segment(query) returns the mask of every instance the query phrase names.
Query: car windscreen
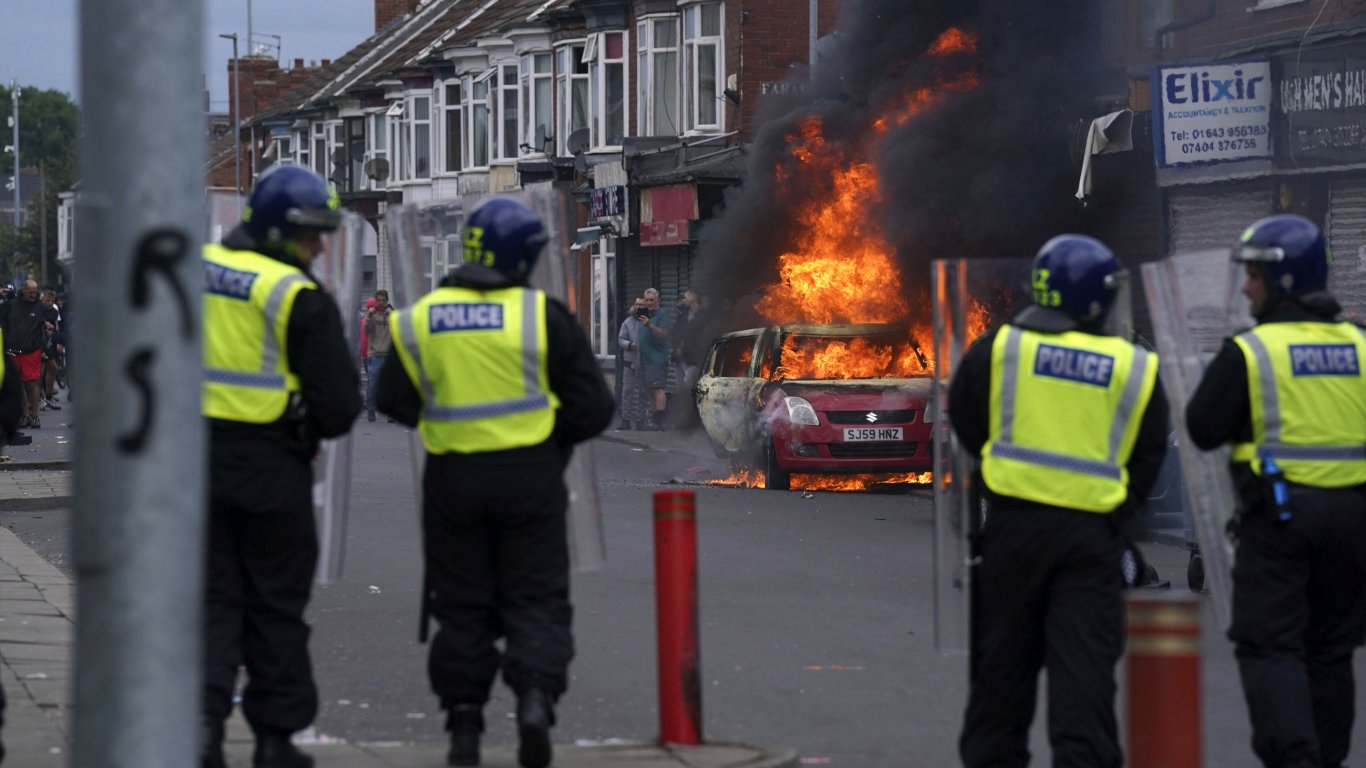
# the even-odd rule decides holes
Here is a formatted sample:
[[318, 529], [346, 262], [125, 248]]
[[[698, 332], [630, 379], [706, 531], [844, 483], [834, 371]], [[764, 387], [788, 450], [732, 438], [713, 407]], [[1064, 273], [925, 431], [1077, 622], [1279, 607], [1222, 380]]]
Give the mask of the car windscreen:
[[748, 377], [755, 341], [755, 336], [746, 336], [727, 339], [722, 339], [717, 342], [718, 348], [713, 360], [711, 375], [721, 377]]
[[925, 359], [906, 337], [892, 334], [860, 336], [793, 333], [785, 337], [780, 353], [780, 363], [773, 378], [792, 379], [867, 379], [923, 376], [929, 373]]

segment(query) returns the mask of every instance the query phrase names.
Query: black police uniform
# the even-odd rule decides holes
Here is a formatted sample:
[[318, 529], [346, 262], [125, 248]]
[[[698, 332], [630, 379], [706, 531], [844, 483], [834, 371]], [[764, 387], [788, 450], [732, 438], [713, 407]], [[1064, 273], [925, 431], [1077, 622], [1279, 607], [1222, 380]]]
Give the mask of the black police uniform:
[[[547, 362], [550, 389], [560, 398], [552, 437], [536, 446], [484, 453], [428, 455], [423, 482], [425, 579], [425, 603], [439, 624], [429, 655], [429, 680], [444, 709], [485, 704], [500, 666], [504, 681], [519, 695], [536, 688], [556, 700], [567, 688], [567, 667], [573, 655], [566, 523], [567, 493], [562, 477], [574, 444], [596, 436], [610, 424], [615, 406], [587, 337], [563, 303], [546, 298]], [[376, 393], [379, 410], [408, 426], [417, 426], [423, 402], [396, 355], [390, 355], [381, 367]], [[443, 280], [441, 285], [491, 290], [513, 284], [473, 265], [462, 265]], [[501, 636], [507, 645], [501, 656], [494, 643]]]
[[[1148, 402], [1129, 463], [1129, 499], [1114, 513], [1100, 514], [1053, 506], [992, 494], [978, 476], [975, 482], [988, 504], [988, 514], [978, 545], [979, 561], [974, 576], [969, 699], [959, 749], [965, 766], [1028, 766], [1028, 731], [1034, 715], [1039, 668], [1048, 670], [1049, 735], [1055, 767], [1104, 768], [1123, 764], [1113, 711], [1116, 689], [1114, 669], [1123, 651], [1121, 559], [1124, 545], [1119, 522], [1140, 506], [1154, 483], [1166, 450], [1169, 412], [1160, 382]], [[951, 382], [950, 397], [953, 427], [965, 450], [977, 457], [989, 438], [992, 345], [998, 329], [978, 340], [964, 355]], [[1080, 329], [1072, 318], [1054, 310], [1030, 307], [1010, 322], [1017, 327], [1046, 334]]]
[[[223, 722], [232, 711], [232, 697], [239, 665], [246, 664], [248, 679], [242, 701], [243, 713], [256, 734], [288, 734], [309, 726], [317, 715], [318, 699], [307, 644], [310, 630], [303, 618], [316, 569], [318, 542], [312, 506], [312, 460], [320, 440], [347, 433], [362, 408], [358, 377], [334, 301], [324, 290], [304, 289], [297, 295], [289, 318], [286, 343], [291, 368], [301, 382], [300, 409], [292, 405], [280, 421], [265, 426], [210, 418], [210, 511], [208, 549], [204, 715], [210, 743], [221, 742]], [[261, 251], [245, 230], [238, 226], [222, 242], [228, 249]]]
[[[1347, 756], [1354, 717], [1355, 687], [1352, 666], [1352, 651], [1366, 642], [1366, 485], [1341, 489], [1293, 487], [1294, 519], [1278, 526], [1266, 486], [1244, 461], [1230, 466], [1241, 504], [1234, 575], [1233, 620], [1228, 635], [1233, 640], [1251, 720], [1254, 751], [1266, 766], [1301, 765], [1339, 766]], [[1196, 445], [1208, 451], [1226, 443], [1253, 442], [1247, 366], [1241, 349], [1230, 338], [1212, 360], [1186, 410], [1188, 432]], [[1342, 309], [1328, 293], [1316, 293], [1270, 311], [1260, 322], [1332, 322]]]

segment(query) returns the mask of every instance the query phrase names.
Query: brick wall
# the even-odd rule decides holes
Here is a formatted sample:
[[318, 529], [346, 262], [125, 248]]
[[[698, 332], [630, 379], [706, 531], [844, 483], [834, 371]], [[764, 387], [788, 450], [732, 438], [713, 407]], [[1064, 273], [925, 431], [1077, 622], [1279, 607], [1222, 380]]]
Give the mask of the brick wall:
[[419, 0], [375, 0], [375, 31], [379, 30], [401, 15], [413, 13], [419, 4]]
[[[732, 127], [739, 129], [745, 142], [752, 138], [752, 120], [757, 110], [765, 83], [780, 83], [789, 79], [795, 70], [804, 72], [809, 61], [809, 3], [791, 0], [748, 0], [727, 3], [727, 71], [738, 76], [741, 97], [739, 122], [732, 120]], [[817, 13], [817, 36], [828, 34], [834, 29], [839, 0], [818, 0]], [[731, 104], [728, 109], [738, 109]]]

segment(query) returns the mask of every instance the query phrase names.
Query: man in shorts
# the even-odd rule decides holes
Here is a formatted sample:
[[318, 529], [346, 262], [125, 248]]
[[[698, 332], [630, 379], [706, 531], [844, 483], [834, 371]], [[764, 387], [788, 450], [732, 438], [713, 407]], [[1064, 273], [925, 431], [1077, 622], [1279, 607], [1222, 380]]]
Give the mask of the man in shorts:
[[38, 284], [33, 280], [27, 280], [19, 295], [7, 304], [4, 320], [4, 336], [7, 354], [14, 363], [23, 384], [24, 401], [20, 428], [35, 428], [40, 428], [39, 409], [42, 403], [40, 395], [40, 382], [42, 370], [42, 348], [44, 341], [44, 316], [45, 308], [39, 299]]

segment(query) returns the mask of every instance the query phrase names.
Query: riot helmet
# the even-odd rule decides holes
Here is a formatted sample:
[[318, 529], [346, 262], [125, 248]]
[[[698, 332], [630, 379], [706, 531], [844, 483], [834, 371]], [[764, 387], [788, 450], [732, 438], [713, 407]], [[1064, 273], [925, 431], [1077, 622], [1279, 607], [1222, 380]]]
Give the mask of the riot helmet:
[[1095, 326], [1104, 320], [1127, 276], [1111, 250], [1097, 239], [1085, 235], [1063, 234], [1051, 239], [1041, 247], [1034, 260], [1031, 275], [1032, 302], [1037, 306], [1058, 311], [1069, 316], [1082, 325]]
[[548, 241], [548, 233], [538, 216], [524, 203], [509, 197], [489, 197], [475, 206], [466, 220], [462, 238], [464, 263], [492, 270], [513, 283], [524, 283], [531, 272]]
[[258, 246], [265, 252], [292, 260], [298, 256], [296, 243], [304, 234], [334, 231], [339, 226], [341, 219], [339, 198], [323, 179], [310, 169], [294, 165], [277, 165], [260, 176], [255, 185], [243, 213], [243, 226]]
[[1264, 279], [1268, 295], [1268, 308], [1281, 299], [1301, 296], [1326, 289], [1331, 254], [1321, 230], [1307, 218], [1293, 214], [1278, 214], [1258, 220], [1245, 230], [1239, 242], [1233, 249], [1230, 259], [1237, 263], [1256, 265]]

